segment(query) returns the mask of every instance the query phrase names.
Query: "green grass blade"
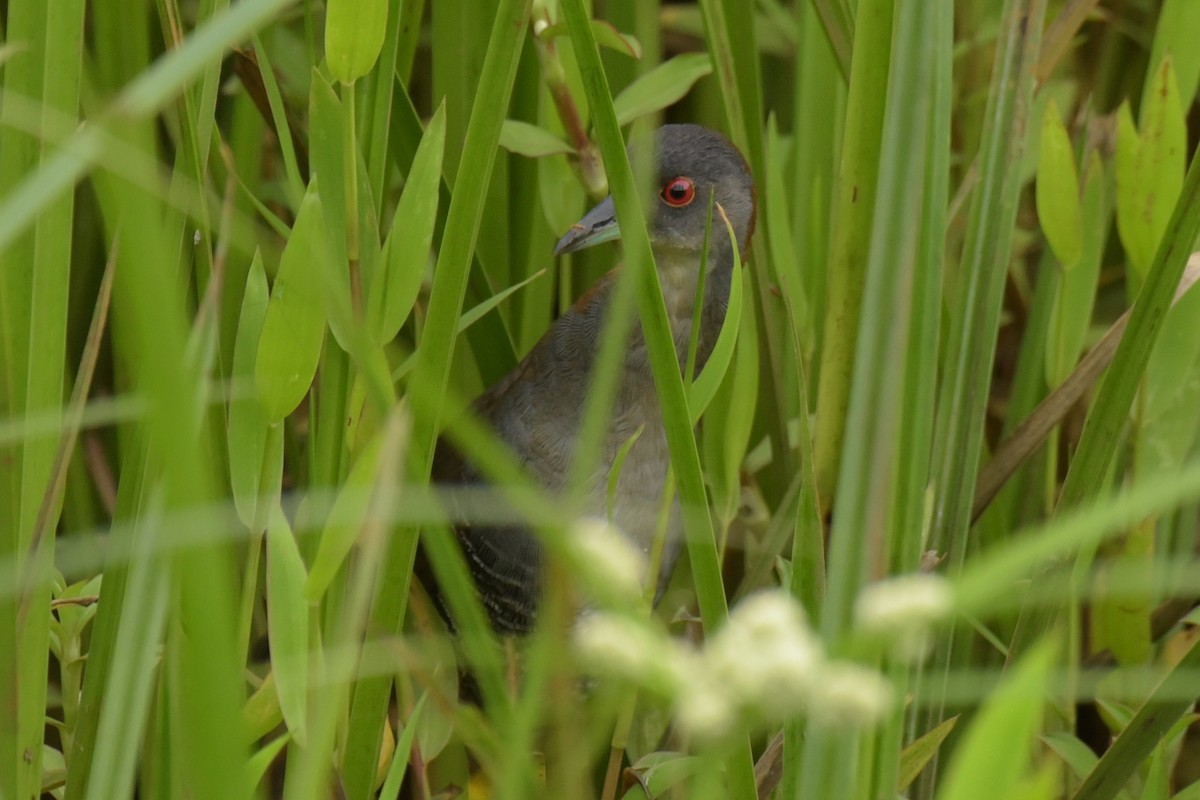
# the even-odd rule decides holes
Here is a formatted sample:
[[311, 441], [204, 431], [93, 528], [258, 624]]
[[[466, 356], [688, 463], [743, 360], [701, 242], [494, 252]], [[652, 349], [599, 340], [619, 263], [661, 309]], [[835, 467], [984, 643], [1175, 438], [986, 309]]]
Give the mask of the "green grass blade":
[[1195, 670], [1200, 664], [1200, 641], [1193, 644], [1165, 677], [1101, 758], [1092, 771], [1072, 795], [1072, 800], [1110, 800], [1118, 795], [1126, 783], [1168, 731], [1195, 703]]
[[309, 684], [309, 604], [305, 596], [305, 569], [291, 527], [277, 504], [271, 513], [267, 532], [266, 595], [271, 662], [279, 697], [279, 704], [290, 735], [297, 744], [304, 746], [306, 739]]
[[230, 484], [235, 507], [239, 516], [248, 527], [261, 529], [266, 519], [259, 514], [261, 481], [266, 454], [269, 419], [252, 388], [259, 341], [268, 302], [269, 292], [260, 254], [256, 255], [247, 276], [236, 339], [231, 380], [234, 385], [241, 384], [244, 395], [231, 400], [228, 412], [228, 444]]
[[[884, 81], [885, 88], [864, 90], [863, 101], [886, 98], [878, 155], [877, 198], [864, 201], [872, 216], [862, 292], [862, 323], [856, 338], [846, 426], [829, 545], [827, 591], [822, 608], [821, 631], [832, 642], [848, 628], [854, 601], [864, 582], [883, 577], [890, 559], [890, 539], [901, 454], [896, 450], [904, 412], [908, 341], [922, 225], [912, 220], [911, 209], [929, 209], [925, 202], [926, 134], [932, 124], [934, 49], [928, 46], [926, 32], [933, 28], [938, 5], [923, 2], [897, 9], [895, 37], [883, 51], [887, 62], [875, 73], [851, 72], [856, 79]], [[807, 734], [799, 777], [802, 794], [830, 791], [843, 797], [852, 793], [851, 777], [871, 764], [864, 756], [856, 762], [854, 748], [849, 746], [853, 733], [833, 732], [813, 726]], [[860, 4], [860, 30], [866, 31], [865, 14], [883, 12]]]
[[[486, 195], [485, 186], [491, 175], [507, 100], [512, 87], [527, 20], [527, 1], [503, 0], [496, 14], [459, 164], [461, 179], [455, 182], [436, 267], [424, 333], [412, 381], [423, 388], [414, 393], [414, 430], [410, 452], [408, 479], [416, 481], [427, 479], [440, 422], [440, 399], [447, 387], [456, 338], [454, 332], [461, 309]], [[350, 798], [363, 797], [372, 786], [391, 679], [373, 678], [360, 682], [355, 688], [346, 755], [342, 765]], [[377, 597], [371, 613], [371, 624], [377, 630], [396, 630], [405, 609], [416, 545], [414, 530], [395, 534], [385, 554], [379, 585], [388, 588]], [[505, 706], [502, 697], [488, 697], [497, 712]]]
[[[858, 334], [842, 458], [830, 544], [830, 588], [822, 620], [823, 631], [834, 637], [847, 623], [853, 599], [865, 579], [880, 577], [876, 572], [886, 562], [890, 487], [896, 483], [896, 443], [903, 410], [903, 385], [920, 227], [913, 225], [910, 209], [924, 207], [925, 134], [929, 127], [932, 98], [933, 50], [925, 43], [924, 32], [932, 27], [934, 5], [926, 2], [919, 13], [903, 13], [898, 22], [891, 68], [881, 74], [889, 76], [878, 172], [878, 203], [865, 202], [874, 211], [863, 290], [862, 323]], [[879, 566], [868, 572], [868, 560]]]
[[856, 27], [846, 0], [812, 0], [811, 5], [816, 10], [829, 45], [836, 57], [836, 62], [844, 79], [849, 81], [852, 69], [852, 51]]
[[[268, 22], [295, 0], [245, 0], [203, 26], [179, 48], [172, 51], [120, 93], [109, 110], [108, 119], [142, 119], [157, 111], [233, 43], [241, 40]], [[0, 202], [0, 247], [5, 247], [21, 233], [52, 200], [68, 190], [88, 172], [99, 156], [102, 132], [94, 123], [84, 127], [67, 142], [59, 152], [34, 173], [27, 176]]]
[[1039, 728], [1044, 704], [1043, 696], [1050, 679], [1054, 650], [1047, 641], [1027, 653], [1021, 663], [994, 692], [970, 724], [947, 772], [946, 781], [938, 795], [938, 800], [970, 800], [985, 796], [1007, 796], [1015, 790], [1028, 770], [1029, 750]]
[[1090, 412], [1059, 499], [1059, 508], [1068, 508], [1093, 498], [1103, 490], [1104, 478], [1116, 449], [1120, 430], [1126, 419], [1153, 347], [1188, 261], [1190, 252], [1200, 230], [1200, 157], [1193, 156], [1192, 165], [1156, 256], [1132, 310], [1130, 320]]
[[1022, 177], [1011, 166], [1019, 162], [1024, 149], [1033, 85], [1032, 72], [1045, 10], [1044, 0], [1007, 0], [1001, 19], [1005, 21], [992, 80], [983, 139], [979, 151], [981, 181], [972, 198], [962, 257], [960, 286], [949, 322], [943, 380], [939, 395], [932, 473], [937, 491], [931, 545], [960, 563], [965, 555], [967, 526], [983, 437], [983, 420], [1005, 277], [1011, 253], [1013, 223]]
[[263, 322], [255, 365], [255, 380], [259, 398], [272, 423], [280, 422], [295, 409], [306, 395], [314, 377], [325, 337], [326, 307], [320, 259], [329, 259], [323, 209], [314, 181], [306, 195], [283, 253]]
[[[596, 45], [581, 0], [568, 0], [562, 6], [579, 62], [619, 218], [626, 257], [625, 269], [636, 276], [640, 316], [662, 412], [683, 515], [686, 542], [705, 628], [711, 631], [719, 626], [727, 612], [708, 504], [677, 357], [636, 188]], [[728, 760], [731, 796], [743, 798], [754, 797], [753, 769], [748, 750], [738, 751]]]
[[382, 263], [375, 271], [367, 296], [368, 326], [376, 342], [384, 343], [394, 338], [410, 313], [424, 277], [436, 220], [445, 132], [445, 107], [440, 105], [431, 120], [415, 156], [388, 232]]
[[893, 3], [888, 0], [865, 0], [858, 13], [841, 159], [836, 179], [828, 283], [828, 293], [816, 412], [822, 423], [816, 428], [814, 450], [818, 494], [825, 505], [833, 502], [850, 399], [859, 326], [880, 163], [881, 133], [884, 122], [892, 28]]
[[[27, 358], [19, 360], [28, 368], [23, 378], [24, 396], [18, 407], [26, 413], [45, 411], [60, 413], [64, 395], [69, 290], [72, 257], [74, 198], [66, 194], [44, 209], [36, 223], [29, 293], [23, 300], [28, 303]], [[16, 752], [0, 751], [0, 757], [14, 756], [18, 778], [17, 796], [31, 796], [40, 792], [46, 694], [46, 655], [49, 643], [50, 593], [47, 586], [24, 595], [17, 618], [17, 642], [13, 654], [19, 654], [15, 684], [18, 736]], [[60, 506], [54, 486], [58, 481], [55, 470], [58, 437], [25, 437], [21, 454], [19, 514], [14, 552], [25, 561], [25, 569], [34, 575], [52, 564]], [[46, 115], [64, 114], [75, 117], [79, 103], [84, 3], [68, 2], [47, 8], [44, 28], [42, 96]], [[48, 149], [43, 154], [43, 164], [54, 152]], [[22, 270], [21, 266], [9, 263], [5, 268]]]
[[[731, 138], [746, 158], [757, 180], [762, 181], [768, 167], [763, 136], [763, 103], [757, 41], [753, 15], [746, 13], [742, 5], [721, 0], [705, 0], [701, 4], [705, 32]], [[772, 263], [773, 252], [765, 243], [770, 237], [771, 214], [759, 212], [757, 226], [767, 233], [751, 239], [751, 295], [756, 298], [759, 313], [755, 314], [760, 367], [759, 415], [764, 419], [774, 458], [780, 468], [762, 472], [760, 479], [765, 495], [776, 500], [784, 495], [790, 474], [796, 469], [795, 457], [787, 429], [787, 419], [794, 411], [795, 399], [785, 394], [786, 382], [776, 377], [785, 374], [787, 336], [782, 333], [787, 330], [785, 315], [773, 299], [771, 290], [776, 280], [773, 276], [786, 266]]]

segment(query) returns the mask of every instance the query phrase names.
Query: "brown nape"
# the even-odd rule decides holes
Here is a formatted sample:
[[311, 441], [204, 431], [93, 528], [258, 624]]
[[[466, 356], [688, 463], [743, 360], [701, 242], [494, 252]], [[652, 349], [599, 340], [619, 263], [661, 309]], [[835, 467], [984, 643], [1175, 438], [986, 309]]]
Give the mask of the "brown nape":
[[751, 212], [747, 229], [745, 240], [742, 244], [742, 250], [743, 254], [748, 253], [751, 241], [756, 228], [757, 216], [757, 182], [749, 164], [744, 155], [734, 146], [733, 150], [740, 158], [746, 175], [750, 176], [750, 190]]
[[582, 293], [575, 301], [572, 305], [572, 309], [578, 313], [582, 313], [596, 300], [600, 297], [602, 292], [614, 281], [619, 271], [619, 266], [609, 271], [594, 284]]
[[[757, 183], [752, 179], [750, 184], [751, 202], [751, 212], [745, 240], [742, 244], [742, 250], [743, 254], [748, 255], [750, 244], [754, 233], [756, 229], [757, 213]], [[747, 164], [747, 174], [751, 173]]]

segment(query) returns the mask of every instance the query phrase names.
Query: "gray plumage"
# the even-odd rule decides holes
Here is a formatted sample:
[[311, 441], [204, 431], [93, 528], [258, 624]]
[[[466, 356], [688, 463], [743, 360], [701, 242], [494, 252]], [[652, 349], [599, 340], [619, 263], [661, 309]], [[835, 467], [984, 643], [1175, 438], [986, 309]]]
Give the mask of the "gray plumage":
[[[551, 493], [561, 491], [569, 471], [593, 363], [615, 274], [607, 274], [556, 322], [512, 372], [476, 400], [475, 409], [513, 450], [532, 475]], [[656, 134], [656, 165], [659, 193], [647, 222], [681, 369], [686, 359], [710, 191], [729, 217], [743, 254], [753, 229], [755, 213], [754, 187], [747, 165], [736, 149], [720, 135], [697, 125], [667, 125]], [[619, 449], [640, 426], [644, 430], [623, 463], [614, 504], [614, 523], [647, 553], [653, 539], [669, 458], [658, 402], [640, 325], [634, 324], [599, 468], [589, 484], [585, 513], [605, 516], [607, 477]], [[494, 629], [502, 633], [525, 633], [533, 627], [541, 589], [541, 554], [535, 537], [524, 527], [459, 524], [456, 535]], [[731, 243], [719, 213], [714, 211], [697, 354], [697, 370], [706, 362], [726, 313], [733, 264]], [[617, 237], [611, 197], [589, 212], [558, 244], [555, 253], [569, 252]], [[472, 464], [441, 442], [434, 460], [433, 480], [440, 484], [479, 484], [483, 480]], [[677, 508], [671, 515], [659, 586], [669, 577], [683, 537]], [[691, 184], [693, 196], [677, 208], [672, 202], [687, 197], [686, 182]]]

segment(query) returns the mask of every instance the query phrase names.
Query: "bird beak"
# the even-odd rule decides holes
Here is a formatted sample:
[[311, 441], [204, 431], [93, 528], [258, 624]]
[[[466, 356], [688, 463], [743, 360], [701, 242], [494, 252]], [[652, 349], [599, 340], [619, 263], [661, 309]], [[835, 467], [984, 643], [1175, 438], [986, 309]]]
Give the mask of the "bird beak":
[[558, 242], [554, 250], [554, 256], [575, 252], [603, 242], [611, 241], [620, 237], [620, 231], [617, 220], [613, 201], [611, 195], [592, 209], [578, 222], [574, 224]]

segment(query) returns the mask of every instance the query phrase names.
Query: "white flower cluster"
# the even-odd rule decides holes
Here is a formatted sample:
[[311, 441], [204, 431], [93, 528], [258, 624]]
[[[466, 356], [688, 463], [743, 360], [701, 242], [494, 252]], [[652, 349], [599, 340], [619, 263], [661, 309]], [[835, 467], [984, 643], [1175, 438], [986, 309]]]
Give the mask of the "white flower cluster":
[[581, 575], [593, 590], [618, 598], [636, 598], [641, 595], [646, 566], [645, 556], [620, 529], [604, 520], [592, 517], [577, 521], [570, 532], [570, 541], [576, 574]]
[[741, 724], [778, 723], [804, 712], [828, 725], [870, 726], [881, 720], [893, 707], [889, 683], [877, 672], [856, 664], [829, 660], [796, 601], [784, 591], [767, 591], [749, 597], [735, 608], [726, 624], [697, 652], [644, 622], [601, 611], [587, 616], [579, 623], [574, 642], [582, 662], [597, 673], [626, 679], [673, 701], [680, 729], [702, 741], [718, 741]]
[[586, 613], [579, 619], [574, 632], [574, 643], [578, 654], [599, 673], [636, 683], [665, 696], [673, 696], [683, 690], [690, 680], [695, 666], [695, 653], [681, 642], [652, 627], [644, 621], [611, 612]]
[[894, 656], [917, 662], [927, 654], [932, 642], [932, 627], [950, 615], [954, 604], [953, 592], [949, 582], [938, 574], [918, 573], [891, 578], [865, 587], [856, 601], [855, 614], [859, 629], [866, 633], [879, 636], [890, 643]]

